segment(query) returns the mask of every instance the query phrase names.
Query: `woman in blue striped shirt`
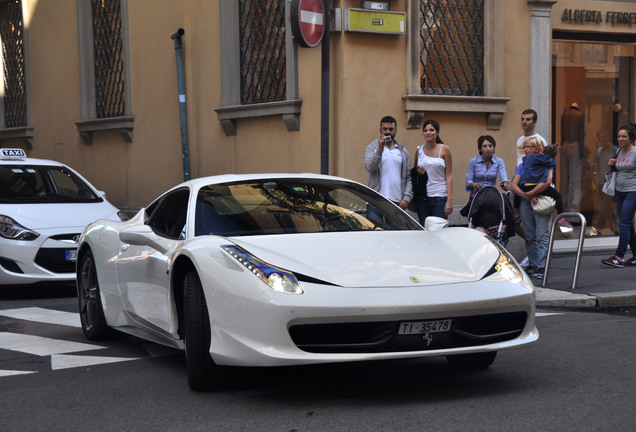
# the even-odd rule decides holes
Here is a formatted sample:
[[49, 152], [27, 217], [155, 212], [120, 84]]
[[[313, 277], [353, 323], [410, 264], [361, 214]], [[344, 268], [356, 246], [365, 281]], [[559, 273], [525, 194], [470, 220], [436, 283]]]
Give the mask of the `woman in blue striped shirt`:
[[499, 184], [503, 190], [507, 191], [511, 190], [504, 162], [501, 158], [494, 156], [496, 144], [495, 139], [489, 135], [483, 135], [478, 138], [478, 145], [479, 155], [470, 160], [466, 175], [466, 191], [470, 191], [471, 197], [480, 189], [486, 186], [498, 186], [497, 177], [499, 176], [500, 182]]

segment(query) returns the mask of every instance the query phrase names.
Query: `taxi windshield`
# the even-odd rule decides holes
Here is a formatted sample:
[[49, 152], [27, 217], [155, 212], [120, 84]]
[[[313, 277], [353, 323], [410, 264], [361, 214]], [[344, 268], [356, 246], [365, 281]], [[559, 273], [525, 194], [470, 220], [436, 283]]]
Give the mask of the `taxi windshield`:
[[47, 203], [91, 203], [104, 201], [85, 182], [67, 168], [60, 166], [14, 165], [0, 165], [0, 203], [7, 204], [20, 203], [18, 204]]

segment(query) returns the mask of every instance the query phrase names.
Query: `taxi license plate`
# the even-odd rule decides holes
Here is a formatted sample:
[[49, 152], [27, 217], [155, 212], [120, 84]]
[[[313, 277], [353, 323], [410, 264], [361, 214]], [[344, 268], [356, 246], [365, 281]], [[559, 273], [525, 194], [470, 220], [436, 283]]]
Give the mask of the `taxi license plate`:
[[66, 261], [76, 262], [77, 260], [77, 250], [66, 250], [65, 253], [65, 257]]
[[402, 322], [399, 327], [398, 334], [401, 335], [407, 335], [427, 333], [436, 333], [447, 332], [450, 330], [452, 321], [451, 319], [447, 319], [443, 320], [422, 321], [416, 322]]

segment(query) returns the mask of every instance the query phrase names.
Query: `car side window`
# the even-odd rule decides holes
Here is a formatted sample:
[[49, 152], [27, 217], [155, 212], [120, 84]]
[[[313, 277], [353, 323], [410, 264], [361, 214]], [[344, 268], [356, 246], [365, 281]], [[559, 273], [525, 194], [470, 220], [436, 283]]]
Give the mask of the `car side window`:
[[183, 188], [168, 193], [157, 202], [156, 206], [153, 210], [147, 223], [153, 230], [157, 234], [173, 239], [185, 239], [187, 212], [188, 203], [190, 192], [188, 188]]

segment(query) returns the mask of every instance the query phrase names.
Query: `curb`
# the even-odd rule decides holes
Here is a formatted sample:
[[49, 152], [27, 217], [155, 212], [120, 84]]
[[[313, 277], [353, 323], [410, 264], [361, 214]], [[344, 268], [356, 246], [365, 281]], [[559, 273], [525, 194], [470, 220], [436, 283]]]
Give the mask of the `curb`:
[[608, 309], [636, 307], [636, 290], [622, 291], [618, 292], [606, 293], [575, 294], [570, 292], [539, 287], [535, 287], [536, 293], [536, 307], [543, 307], [585, 309], [593, 308], [598, 309]]

